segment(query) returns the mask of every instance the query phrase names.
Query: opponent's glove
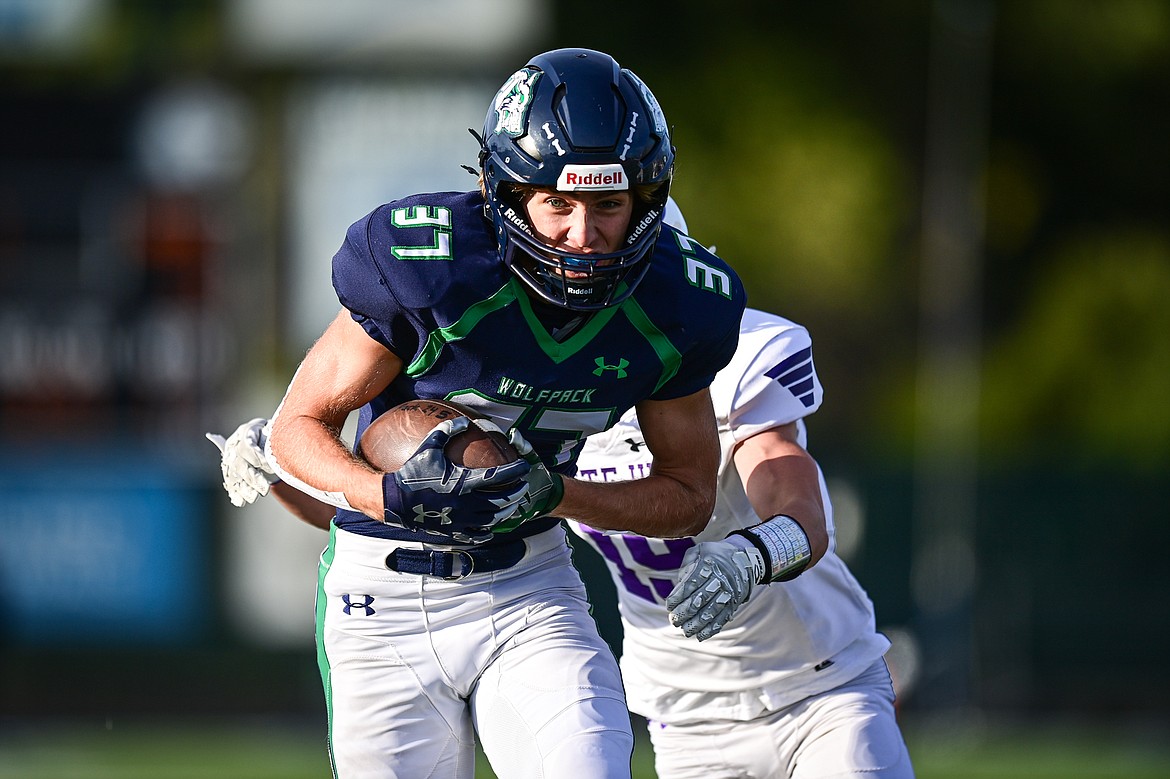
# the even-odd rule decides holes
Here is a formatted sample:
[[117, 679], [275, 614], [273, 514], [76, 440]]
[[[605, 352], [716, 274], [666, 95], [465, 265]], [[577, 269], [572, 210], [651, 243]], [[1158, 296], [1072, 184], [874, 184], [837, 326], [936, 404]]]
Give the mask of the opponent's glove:
[[684, 635], [703, 641], [715, 636], [748, 598], [756, 581], [749, 555], [745, 548], [749, 543], [740, 537], [734, 536], [723, 541], [702, 542], [691, 548], [685, 553], [679, 573], [679, 581], [666, 600], [671, 623], [683, 630]]
[[221, 455], [221, 470], [223, 477], [223, 486], [233, 505], [240, 507], [250, 504], [260, 497], [268, 494], [270, 485], [279, 482], [279, 478], [269, 464], [264, 452], [267, 419], [256, 418], [242, 424], [226, 439], [216, 434], [206, 432], [206, 437], [219, 448]]
[[443, 421], [430, 432], [416, 451], [397, 471], [383, 475], [384, 522], [422, 531], [462, 543], [482, 543], [492, 538], [492, 528], [516, 516], [529, 490], [529, 485], [524, 479], [532, 466], [524, 459], [492, 468], [469, 468], [452, 463], [443, 451], [450, 438], [466, 429], [470, 422], [465, 416]]
[[684, 634], [702, 641], [716, 635], [748, 598], [754, 584], [789, 581], [803, 572], [811, 560], [810, 544], [804, 529], [790, 516], [778, 514], [755, 526], [735, 531], [723, 541], [699, 543], [684, 555], [679, 581], [666, 600], [672, 624], [682, 627]]
[[527, 493], [520, 503], [519, 511], [509, 520], [495, 527], [496, 532], [507, 532], [532, 519], [547, 515], [559, 505], [564, 495], [563, 476], [548, 469], [529, 443], [515, 427], [509, 433], [508, 440], [521, 456], [522, 461], [529, 463], [530, 469], [524, 478], [528, 485]]

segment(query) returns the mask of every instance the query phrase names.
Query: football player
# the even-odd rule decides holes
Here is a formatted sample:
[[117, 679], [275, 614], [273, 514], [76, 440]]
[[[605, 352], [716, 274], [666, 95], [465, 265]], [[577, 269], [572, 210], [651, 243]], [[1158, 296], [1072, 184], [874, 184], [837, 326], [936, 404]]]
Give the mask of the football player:
[[[474, 732], [497, 773], [504, 776], [628, 777], [633, 739], [617, 663], [598, 633], [559, 518], [571, 516], [601, 530], [621, 529], [661, 537], [692, 536], [705, 526], [714, 503], [719, 441], [707, 387], [734, 353], [745, 296], [739, 278], [721, 259], [662, 222], [675, 156], [665, 117], [647, 85], [604, 53], [582, 49], [562, 49], [537, 56], [505, 82], [491, 103], [481, 137], [479, 190], [418, 194], [379, 207], [353, 225], [333, 260], [333, 283], [342, 309], [303, 360], [271, 422], [265, 453], [276, 475], [337, 507], [321, 562], [317, 612], [318, 655], [327, 702], [331, 759], [337, 777], [473, 776]], [[508, 431], [523, 460], [493, 469], [462, 468], [446, 460], [442, 445], [466, 420], [443, 422], [397, 472], [381, 473], [354, 456], [338, 435], [350, 411], [360, 410], [356, 437], [384, 410], [414, 398], [445, 398], [472, 407]], [[655, 467], [635, 482], [605, 483], [571, 479], [584, 437], [606, 429], [634, 408]]]
[[[624, 632], [621, 668], [631, 709], [648, 718], [660, 777], [742, 776], [747, 777], [912, 777], [914, 772], [895, 717], [892, 683], [882, 658], [890, 643], [876, 631], [872, 603], [835, 551], [832, 506], [819, 465], [807, 452], [804, 418], [817, 410], [823, 398], [806, 329], [780, 317], [749, 309], [744, 313], [739, 347], [731, 363], [717, 375], [711, 389], [719, 425], [722, 455], [714, 520], [695, 538], [665, 539], [598, 530], [573, 521], [571, 528], [603, 555], [617, 588]], [[635, 414], [626, 414], [617, 426], [589, 438], [578, 462], [578, 477], [607, 481], [640, 478], [652, 464]], [[263, 418], [243, 424], [231, 437], [222, 457], [226, 490], [238, 506], [256, 500], [275, 478], [262, 452]], [[272, 489], [295, 515], [326, 528], [332, 509], [278, 482]], [[665, 221], [685, 232], [686, 222], [670, 199]]]
[[[895, 714], [893, 685], [883, 657], [891, 643], [876, 631], [873, 604], [835, 551], [832, 507], [820, 467], [807, 450], [805, 418], [821, 406], [822, 389], [813, 364], [811, 339], [806, 329], [778, 316], [747, 308], [736, 355], [711, 386], [722, 451], [717, 504], [710, 524], [694, 537], [672, 539], [603, 531], [572, 521], [572, 529], [602, 555], [615, 582], [624, 631], [621, 668], [630, 710], [647, 717], [659, 778], [859, 777], [904, 779], [914, 774]], [[578, 461], [577, 477], [608, 481], [638, 478], [653, 462], [635, 415], [624, 415], [615, 427], [590, 437]]]

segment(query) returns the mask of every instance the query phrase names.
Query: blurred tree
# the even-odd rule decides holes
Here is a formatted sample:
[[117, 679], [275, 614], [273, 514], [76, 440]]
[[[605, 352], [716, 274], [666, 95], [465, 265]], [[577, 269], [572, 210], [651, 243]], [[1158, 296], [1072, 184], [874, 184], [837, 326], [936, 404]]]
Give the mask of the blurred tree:
[[1144, 228], [1120, 226], [1065, 235], [1047, 262], [1053, 270], [1028, 288], [1019, 324], [1003, 335], [988, 358], [984, 380], [983, 427], [986, 450], [995, 460], [1027, 458], [1062, 461], [1073, 466], [1099, 459], [1164, 471], [1170, 464], [1170, 308], [1170, 236]]
[[[675, 191], [695, 236], [714, 245], [743, 273], [752, 304], [783, 313], [811, 327], [828, 396], [826, 408], [815, 420], [818, 445], [850, 458], [908, 457], [912, 447], [919, 250], [916, 241], [923, 143], [928, 0], [814, 3], [730, 2], [714, 14], [707, 4], [683, 0], [668, 14], [602, 0], [585, 13], [562, 8], [560, 45], [586, 45], [609, 49], [652, 84], [675, 128], [680, 154]], [[1169, 445], [1155, 429], [1163, 406], [1152, 382], [1127, 397], [1127, 416], [1151, 420], [1142, 429], [1109, 413], [1088, 428], [1075, 409], [1087, 395], [1105, 398], [1119, 389], [1107, 372], [1086, 370], [1100, 360], [1101, 339], [1052, 342], [1061, 324], [1089, 304], [1134, 306], [1132, 326], [1148, 330], [1165, 324], [1124, 291], [1121, 279], [1103, 285], [1097, 273], [1138, 274], [1155, 288], [1169, 259], [1156, 248], [1170, 240], [1170, 113], [1157, 108], [1170, 104], [1170, 5], [1160, 0], [1033, 0], [995, 4], [994, 58], [988, 122], [990, 150], [983, 189], [970, 197], [985, 198], [984, 339], [988, 377], [984, 431], [990, 451], [1040, 452], [1031, 439], [1045, 430], [1078, 430], [1066, 444], [1086, 459], [1125, 451], [1147, 460]], [[1043, 349], [1052, 376], [1083, 373], [1076, 385], [1057, 381], [1027, 392], [1022, 386], [1042, 378], [1019, 371], [1029, 349]], [[1158, 331], [1129, 337], [1149, 348], [1126, 372], [1156, 371]], [[1002, 394], [1013, 369], [1018, 390], [1009, 414]], [[1098, 265], [1076, 261], [1089, 251], [1113, 259]], [[1130, 352], [1115, 346], [1112, 360]]]

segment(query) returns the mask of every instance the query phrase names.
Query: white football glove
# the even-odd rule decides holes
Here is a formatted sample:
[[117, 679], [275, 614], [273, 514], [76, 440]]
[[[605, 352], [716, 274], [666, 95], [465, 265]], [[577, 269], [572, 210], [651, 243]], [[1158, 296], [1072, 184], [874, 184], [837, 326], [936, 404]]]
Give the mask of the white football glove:
[[757, 576], [745, 546], [749, 543], [736, 535], [726, 540], [700, 543], [685, 552], [679, 574], [679, 581], [666, 599], [671, 623], [682, 630], [685, 635], [703, 641], [717, 634], [734, 615], [742, 603], [748, 599]]
[[267, 460], [264, 451], [267, 419], [256, 418], [239, 426], [226, 440], [220, 435], [207, 432], [206, 437], [220, 449], [223, 486], [233, 505], [240, 507], [250, 504], [259, 498], [268, 494], [270, 485], [281, 480]]

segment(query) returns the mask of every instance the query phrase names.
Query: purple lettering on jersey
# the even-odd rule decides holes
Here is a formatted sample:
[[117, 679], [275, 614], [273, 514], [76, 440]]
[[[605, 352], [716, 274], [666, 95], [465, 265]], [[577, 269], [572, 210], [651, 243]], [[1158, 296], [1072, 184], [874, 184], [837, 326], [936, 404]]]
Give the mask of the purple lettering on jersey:
[[629, 479], [632, 480], [643, 478], [649, 474], [650, 463], [636, 463], [628, 466], [630, 472]]
[[622, 584], [631, 594], [653, 603], [663, 602], [674, 586], [674, 580], [647, 576], [650, 586], [646, 585], [636, 572], [627, 567], [617, 546], [619, 542], [625, 545], [632, 559], [641, 565], [656, 571], [678, 571], [685, 551], [695, 545], [692, 538], [664, 539], [667, 550], [664, 554], [652, 550], [646, 538], [634, 535], [608, 535], [587, 526], [578, 525], [586, 533], [601, 553], [617, 568]]
[[577, 471], [576, 478], [592, 481], [596, 481], [599, 475], [602, 477], [601, 480], [606, 482], [611, 481], [610, 476], [616, 474], [616, 468], [610, 467], [604, 467], [599, 470], [595, 468], [582, 468]]
[[681, 565], [682, 558], [686, 550], [695, 545], [693, 539], [688, 538], [670, 539], [663, 539], [668, 550], [664, 553], [658, 553], [653, 551], [648, 540], [644, 537], [633, 535], [622, 536], [634, 560], [640, 564], [655, 570], [677, 570]]
[[650, 602], [656, 602], [656, 600], [648, 587], [642, 583], [635, 573], [626, 567], [618, 550], [611, 537], [593, 529], [583, 527], [592, 539], [601, 553], [618, 568], [623, 586], [631, 593]]

